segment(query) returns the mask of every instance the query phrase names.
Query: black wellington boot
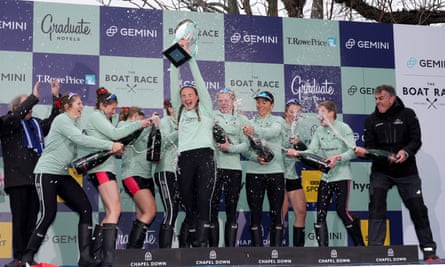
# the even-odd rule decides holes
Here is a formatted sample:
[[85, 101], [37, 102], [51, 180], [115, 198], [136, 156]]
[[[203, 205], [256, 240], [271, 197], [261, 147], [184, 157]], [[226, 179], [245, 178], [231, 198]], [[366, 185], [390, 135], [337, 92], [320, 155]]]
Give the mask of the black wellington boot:
[[81, 267], [91, 267], [91, 265], [94, 265], [92, 256], [91, 255], [92, 232], [92, 226], [88, 224], [79, 224], [78, 227], [78, 239], [79, 255], [78, 266]]
[[182, 222], [180, 230], [179, 239], [179, 247], [182, 248], [188, 248], [190, 247], [188, 234], [189, 232], [189, 225], [184, 222]]
[[352, 222], [352, 224], [346, 226], [346, 228], [355, 246], [364, 246], [363, 236], [362, 236], [360, 224], [360, 220], [356, 219]]
[[253, 247], [262, 247], [263, 245], [261, 226], [257, 225], [252, 225], [250, 228], [251, 232], [251, 236], [252, 244]]
[[146, 236], [146, 233], [148, 229], [148, 226], [140, 221], [139, 220], [135, 220], [134, 222], [133, 220], [133, 225], [129, 235], [128, 242], [126, 248], [129, 249], [139, 249], [143, 248], [144, 241]]
[[270, 231], [270, 247], [278, 247], [282, 246], [283, 234], [283, 226], [281, 225], [272, 225]]
[[238, 226], [237, 224], [226, 223], [225, 226], [224, 239], [225, 243], [225, 247], [234, 247], [236, 243], [237, 238], [237, 234]]
[[209, 246], [212, 247], [218, 247], [219, 243], [219, 222], [215, 222], [217, 223], [212, 223], [210, 224], [209, 233]]
[[113, 267], [114, 265], [114, 261], [116, 242], [117, 230], [118, 228], [117, 224], [108, 223], [104, 223], [102, 227], [103, 237], [102, 249], [103, 255], [103, 259], [101, 265], [101, 267]]
[[327, 224], [325, 223], [318, 223], [320, 224], [315, 223], [314, 226], [316, 234], [319, 247], [327, 247], [329, 243], [328, 234]]
[[39, 249], [43, 240], [44, 236], [39, 236], [37, 233], [33, 232], [27, 245], [27, 247], [22, 255], [21, 266], [26, 266], [26, 264], [32, 265], [35, 264], [34, 260], [34, 256], [35, 254]]
[[103, 239], [102, 226], [97, 224], [95, 227], [92, 237], [92, 242], [90, 247], [91, 251], [92, 262], [92, 266], [100, 266], [100, 265], [102, 261], [102, 245]]
[[196, 233], [196, 239], [194, 243], [193, 244], [194, 247], [208, 247], [209, 245], [209, 237], [210, 227], [210, 223], [205, 221], [199, 221], [197, 226]]
[[159, 234], [159, 248], [171, 248], [172, 244], [173, 235], [174, 231], [173, 227], [174, 226], [162, 224], [161, 227]]
[[295, 227], [294, 225], [293, 230], [293, 246], [296, 247], [304, 247], [305, 241], [305, 228], [303, 227]]

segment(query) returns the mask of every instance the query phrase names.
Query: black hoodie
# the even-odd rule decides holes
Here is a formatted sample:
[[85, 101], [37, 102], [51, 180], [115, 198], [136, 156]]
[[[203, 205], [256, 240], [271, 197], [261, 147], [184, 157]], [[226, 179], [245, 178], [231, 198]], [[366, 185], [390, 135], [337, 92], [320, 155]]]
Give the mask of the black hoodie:
[[419, 121], [415, 113], [412, 109], [405, 107], [401, 99], [397, 96], [394, 104], [384, 113], [380, 113], [376, 107], [374, 112], [368, 116], [365, 122], [364, 134], [365, 148], [381, 149], [395, 153], [402, 149], [408, 153], [408, 157], [406, 161], [402, 163], [395, 163], [391, 164], [384, 162], [374, 161], [372, 165], [372, 171], [376, 171], [396, 177], [400, 177], [418, 174], [415, 155], [421, 146], [421, 133]]

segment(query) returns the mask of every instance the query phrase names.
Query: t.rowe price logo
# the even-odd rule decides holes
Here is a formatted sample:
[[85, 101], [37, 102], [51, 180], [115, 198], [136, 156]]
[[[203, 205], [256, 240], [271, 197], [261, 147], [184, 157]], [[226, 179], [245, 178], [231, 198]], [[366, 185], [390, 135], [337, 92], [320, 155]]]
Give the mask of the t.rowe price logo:
[[236, 32], [230, 37], [230, 41], [233, 43], [242, 43], [253, 44], [257, 43], [264, 44], [278, 44], [279, 40], [278, 36], [264, 35], [259, 35], [244, 33], [242, 34], [238, 32]]
[[145, 29], [129, 28], [123, 27], [119, 28], [119, 27], [115, 25], [111, 25], [113, 26], [108, 27], [105, 32], [107, 37], [114, 37], [118, 32], [120, 36], [129, 37], [133, 37], [152, 38], [156, 38], [158, 35], [158, 31], [153, 29]]
[[358, 41], [353, 38], [349, 38], [345, 43], [345, 47], [348, 49], [352, 49], [356, 47], [362, 49], [373, 49], [390, 50], [390, 43], [387, 41], [382, 41], [362, 40], [358, 40]]
[[291, 45], [308, 46], [312, 46], [331, 47], [336, 47], [337, 45], [337, 39], [334, 37], [328, 37], [327, 40], [323, 40], [314, 38], [310, 39], [300, 39], [296, 37], [287, 37], [286, 40], [287, 40], [287, 44]]
[[409, 68], [413, 68], [417, 66], [418, 66], [421, 68], [437, 68], [441, 69], [445, 68], [445, 60], [443, 59], [418, 59], [414, 57], [410, 57], [407, 61], [406, 66]]
[[81, 17], [80, 21], [72, 22], [71, 18], [69, 17], [66, 18], [66, 22], [60, 23], [55, 22], [52, 14], [48, 14], [43, 17], [40, 26], [41, 32], [48, 35], [51, 42], [53, 39], [53, 35], [57, 35], [57, 40], [79, 41], [81, 36], [86, 36], [90, 35], [91, 31], [89, 26], [90, 22], [86, 21]]

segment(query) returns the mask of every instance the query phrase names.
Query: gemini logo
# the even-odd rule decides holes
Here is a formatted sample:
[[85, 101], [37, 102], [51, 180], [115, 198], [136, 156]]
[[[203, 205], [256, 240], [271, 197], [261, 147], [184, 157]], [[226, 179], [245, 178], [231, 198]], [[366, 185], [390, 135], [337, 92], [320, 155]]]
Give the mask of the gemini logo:
[[269, 44], [278, 44], [278, 36], [260, 35], [246, 34], [242, 35], [242, 34], [237, 32], [233, 34], [230, 38], [231, 42], [234, 43], [245, 43], [252, 44], [256, 43]]
[[407, 68], [414, 68], [417, 64], [417, 59], [413, 57], [412, 57], [408, 59], [406, 63]]
[[118, 32], [121, 36], [128, 37], [133, 37], [152, 38], [156, 38], [157, 36], [157, 30], [147, 29], [126, 28], [124, 27], [119, 29], [117, 26], [113, 25], [108, 28], [105, 32], [107, 37], [114, 37]]
[[345, 46], [347, 49], [351, 49], [355, 47], [362, 49], [370, 49], [389, 50], [390, 48], [390, 43], [386, 41], [380, 41], [362, 40], [356, 41], [355, 39], [351, 38], [345, 42]]

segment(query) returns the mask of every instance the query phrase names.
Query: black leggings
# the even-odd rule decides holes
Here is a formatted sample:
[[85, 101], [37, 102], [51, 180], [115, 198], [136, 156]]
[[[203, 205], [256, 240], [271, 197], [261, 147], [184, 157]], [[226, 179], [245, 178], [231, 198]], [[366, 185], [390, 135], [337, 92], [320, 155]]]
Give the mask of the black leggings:
[[174, 226], [177, 217], [179, 206], [179, 194], [177, 186], [176, 175], [174, 172], [160, 172], [154, 174], [155, 179], [155, 183], [157, 184], [161, 198], [164, 209], [164, 214], [163, 225]]
[[266, 191], [269, 202], [270, 210], [270, 217], [273, 226], [282, 225], [282, 206], [284, 199], [284, 192], [285, 188], [284, 175], [283, 173], [266, 174], [258, 174], [246, 173], [246, 188], [247, 200], [251, 214], [251, 225], [260, 225], [261, 223], [263, 202]]
[[338, 215], [342, 221], [344, 225], [350, 225], [354, 220], [348, 209], [349, 192], [350, 180], [341, 180], [343, 181], [330, 182], [320, 181], [318, 192], [317, 201], [317, 223], [326, 223], [327, 212], [334, 193], [336, 194], [336, 211]]
[[193, 225], [195, 216], [198, 221], [206, 222], [210, 222], [211, 206], [211, 201], [215, 188], [215, 180], [216, 172], [214, 160], [214, 153], [212, 149], [208, 148], [202, 148], [181, 152], [178, 159], [178, 183], [180, 192], [181, 200], [184, 206], [186, 216], [185, 220], [188, 225]]
[[226, 218], [227, 216], [226, 222], [230, 224], [236, 224], [236, 213], [237, 205], [241, 188], [242, 170], [221, 169], [217, 169], [217, 176], [215, 189], [215, 193], [212, 200], [212, 207], [211, 222], [216, 223], [218, 219], [218, 215], [220, 203], [221, 191], [223, 190], [224, 194], [225, 206]]
[[86, 194], [82, 188], [70, 175], [36, 174], [35, 176], [36, 187], [40, 202], [40, 217], [37, 223], [35, 232], [40, 235], [44, 236], [55, 218], [57, 210], [57, 195], [63, 198], [67, 206], [79, 214], [79, 224], [85, 224], [92, 225], [92, 209]]

